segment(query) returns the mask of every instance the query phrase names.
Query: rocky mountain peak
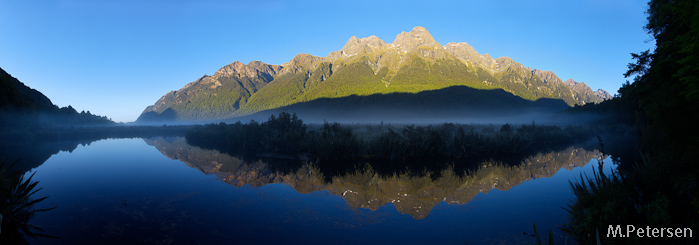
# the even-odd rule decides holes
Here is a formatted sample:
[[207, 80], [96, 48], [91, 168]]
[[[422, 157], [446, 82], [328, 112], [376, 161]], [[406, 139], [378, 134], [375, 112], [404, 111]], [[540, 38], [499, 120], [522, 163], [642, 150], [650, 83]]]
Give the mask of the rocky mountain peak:
[[309, 66], [318, 61], [322, 59], [322, 57], [319, 57], [308, 54], [302, 53], [297, 55], [287, 64], [290, 66]]
[[434, 39], [431, 35], [426, 28], [420, 26], [416, 26], [409, 32], [402, 32], [396, 36], [393, 45], [402, 51], [408, 51], [416, 48], [422, 46], [437, 46], [442, 47]]
[[269, 65], [260, 61], [254, 61], [254, 60], [250, 62], [246, 65], [249, 67], [254, 68], [264, 68], [262, 67]]
[[270, 74], [268, 75], [274, 76], [282, 67], [275, 65], [271, 65], [258, 61], [251, 61], [246, 65], [238, 61], [232, 63], [223, 67], [216, 72], [213, 76], [232, 76], [237, 74], [238, 77], [243, 77], [243, 76], [252, 78], [259, 75], [260, 72]]
[[521, 68], [525, 68], [520, 64], [508, 57], [500, 57], [495, 60], [499, 69], [506, 68], [512, 65], [517, 65], [523, 67]]
[[606, 91], [601, 89], [599, 89], [594, 92], [595, 95], [605, 100], [611, 99], [614, 97]]
[[599, 89], [593, 93], [592, 89], [583, 82], [578, 82], [572, 79], [565, 80], [563, 83], [574, 91], [582, 96], [584, 100], [595, 103], [599, 103], [605, 100], [613, 98], [609, 93], [601, 89]]
[[213, 74], [215, 75], [213, 76], [222, 75], [228, 76], [235, 73], [239, 73], [244, 69], [245, 65], [238, 61], [234, 61], [234, 62], [221, 68]]
[[556, 76], [556, 74], [551, 71], [545, 71], [541, 70], [533, 69], [532, 73], [540, 78], [543, 82], [548, 83], [560, 83], [561, 81], [561, 79], [560, 78]]
[[461, 59], [469, 60], [474, 58], [480, 56], [474, 48], [467, 43], [465, 42], [456, 43], [452, 42], [445, 45], [444, 48], [447, 52]]
[[382, 48], [387, 45], [384, 41], [377, 37], [372, 35], [372, 36], [365, 38], [360, 39], [355, 36], [352, 36], [341, 50], [342, 54], [349, 56], [355, 55], [359, 53], [373, 49], [378, 49]]
[[368, 46], [372, 48], [381, 48], [387, 45], [384, 41], [377, 37], [373, 35], [366, 38], [361, 39], [360, 41]]
[[290, 72], [296, 72], [312, 68], [313, 64], [323, 59], [323, 57], [319, 57], [304, 53], [300, 53], [293, 58], [290, 62], [283, 64], [283, 68], [280, 73], [283, 74]]
[[452, 42], [453, 43], [449, 43], [443, 47], [446, 51], [446, 52], [455, 56], [463, 62], [466, 63], [471, 63], [475, 65], [481, 64], [481, 58], [485, 58], [479, 54], [472, 46], [465, 42], [456, 43]]
[[361, 44], [361, 40], [355, 36], [352, 36], [346, 43], [342, 49], [341, 50], [346, 52], [352, 50], [356, 49], [357, 47], [362, 46]]
[[581, 84], [587, 86], [584, 82], [581, 83], [576, 81], [572, 79], [568, 79], [564, 81], [564, 85], [565, 84], [570, 87], [573, 87], [581, 85]]

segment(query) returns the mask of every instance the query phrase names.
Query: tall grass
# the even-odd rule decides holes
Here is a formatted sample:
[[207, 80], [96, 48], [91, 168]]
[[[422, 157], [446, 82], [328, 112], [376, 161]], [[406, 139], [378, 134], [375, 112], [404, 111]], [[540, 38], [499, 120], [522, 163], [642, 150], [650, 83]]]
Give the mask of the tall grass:
[[634, 203], [625, 197], [629, 196], [625, 187], [625, 177], [614, 170], [609, 175], [604, 173], [602, 160], [600, 161], [597, 168], [593, 170], [593, 177], [581, 174], [579, 180], [573, 181], [569, 180], [570, 186], [577, 199], [574, 203], [568, 204], [566, 209], [569, 213], [570, 223], [565, 225], [563, 229], [581, 243], [586, 244], [594, 243], [596, 240], [596, 233], [600, 229], [606, 230], [608, 225], [626, 224], [631, 220], [623, 220], [629, 212], [633, 212]]
[[43, 188], [37, 188], [39, 181], [32, 181], [34, 174], [27, 178], [22, 174], [10, 171], [16, 162], [8, 165], [5, 160], [0, 163], [0, 241], [4, 244], [28, 244], [24, 237], [27, 236], [36, 239], [39, 237], [45, 237], [54, 238], [54, 237], [41, 233], [44, 230], [29, 223], [29, 221], [36, 213], [48, 211], [56, 208], [37, 209], [33, 206], [49, 197], [42, 197], [34, 200], [32, 196]]
[[[676, 240], [655, 241], [633, 235], [629, 237], [619, 238], [606, 237], [610, 225], [614, 225], [657, 228], [668, 227], [697, 227], [698, 222], [696, 218], [699, 213], [699, 205], [692, 206], [692, 200], [685, 197], [692, 194], [681, 192], [686, 187], [678, 185], [678, 180], [673, 178], [662, 159], [648, 157], [644, 155], [641, 162], [636, 164], [629, 170], [613, 170], [609, 175], [603, 171], [604, 163], [600, 160], [591, 177], [581, 175], [579, 180], [569, 182], [576, 199], [573, 203], [567, 205], [566, 209], [569, 213], [569, 223], [564, 226], [563, 230], [571, 235], [582, 244], [588, 244], [600, 241], [605, 244], [636, 244], [653, 242], [670, 243], [693, 243], [692, 238], [680, 241]], [[604, 155], [603, 145], [600, 139], [600, 147]], [[614, 163], [618, 164], [614, 158]]]

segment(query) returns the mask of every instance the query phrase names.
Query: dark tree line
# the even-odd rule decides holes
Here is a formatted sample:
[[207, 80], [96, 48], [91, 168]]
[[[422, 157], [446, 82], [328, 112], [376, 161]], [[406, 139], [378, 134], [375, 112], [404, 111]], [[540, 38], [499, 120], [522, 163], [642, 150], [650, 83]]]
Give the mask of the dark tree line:
[[244, 124], [240, 122], [233, 124], [218, 123], [194, 127], [186, 133], [187, 142], [192, 145], [218, 150], [225, 153], [247, 156], [273, 155], [301, 159], [308, 159], [319, 164], [320, 168], [331, 172], [328, 176], [340, 174], [369, 164], [375, 169], [383, 173], [410, 172], [428, 172], [437, 173], [449, 166], [453, 166], [458, 170], [476, 169], [483, 161], [497, 162], [508, 165], [519, 165], [521, 160], [542, 151], [560, 150], [574, 143], [584, 142], [593, 135], [591, 129], [580, 127], [569, 127], [564, 129], [556, 126], [524, 125], [516, 127], [507, 123], [495, 132], [477, 132], [471, 128], [450, 124], [423, 126], [406, 126], [401, 129], [390, 129], [375, 132], [371, 135], [353, 133], [352, 128], [335, 123], [326, 123], [311, 131], [295, 114], [281, 113], [277, 116], [272, 115], [267, 122], [259, 123], [254, 121]]
[[[635, 62], [628, 65], [627, 77], [633, 77], [633, 82], [626, 82], [619, 90], [619, 95], [612, 100], [596, 106], [589, 106], [588, 110], [602, 112], [612, 115], [612, 122], [629, 122], [638, 126], [640, 138], [639, 146], [642, 157], [636, 162], [621, 162], [625, 170], [609, 176], [599, 173], [572, 185], [578, 201], [570, 205], [571, 221], [566, 229], [584, 244], [593, 243], [596, 238], [595, 233], [598, 229], [604, 243], [647, 243], [653, 240], [641, 240], [637, 237], [610, 239], [604, 237], [603, 231], [609, 224], [632, 225], [639, 227], [670, 227], [699, 229], [699, 186], [696, 181], [699, 176], [699, 161], [696, 154], [699, 144], [699, 0], [651, 0], [648, 4], [646, 31], [654, 37], [656, 45], [654, 50], [647, 50], [631, 55]], [[694, 238], [679, 240], [658, 240], [663, 243], [696, 243]]]

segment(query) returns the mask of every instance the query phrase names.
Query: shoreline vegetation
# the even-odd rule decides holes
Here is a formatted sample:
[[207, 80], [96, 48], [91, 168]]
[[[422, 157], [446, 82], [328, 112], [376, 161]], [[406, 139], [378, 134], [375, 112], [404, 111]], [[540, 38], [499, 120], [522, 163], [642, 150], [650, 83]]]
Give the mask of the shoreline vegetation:
[[519, 164], [522, 159], [540, 152], [560, 150], [572, 145], [591, 145], [602, 130], [608, 130], [603, 135], [614, 135], [619, 130], [631, 130], [626, 128], [613, 130], [583, 126], [571, 126], [565, 127], [538, 125], [534, 122], [523, 125], [463, 125], [447, 123], [439, 125], [422, 125], [358, 124], [342, 125], [338, 123], [306, 124], [294, 114], [283, 112], [277, 116], [273, 115], [265, 122], [259, 123], [253, 120], [247, 123], [196, 125], [184, 135], [188, 144], [206, 149], [214, 149], [230, 155], [251, 158], [263, 156], [267, 157], [293, 159], [316, 162], [320, 168], [324, 168], [330, 175], [345, 174], [369, 165], [380, 172], [389, 174], [398, 173], [430, 173], [436, 177], [443, 169], [452, 168], [457, 172], [476, 169], [482, 162], [493, 162], [509, 166]]
[[28, 236], [37, 239], [38, 237], [51, 238], [57, 238], [49, 235], [44, 234], [42, 229], [29, 223], [30, 220], [36, 213], [49, 211], [57, 207], [37, 209], [33, 206], [49, 197], [48, 196], [35, 199], [35, 194], [43, 188], [41, 187], [37, 188], [39, 181], [32, 181], [34, 174], [26, 178], [24, 172], [12, 171], [12, 167], [16, 162], [8, 164], [6, 160], [0, 159], [0, 200], [4, 200], [0, 204], [0, 225], [2, 229], [0, 231], [0, 243], [7, 244], [28, 244], [24, 236]]
[[569, 205], [570, 222], [564, 229], [582, 244], [602, 243], [607, 244], [693, 244], [697, 242], [697, 238], [650, 238], [637, 236], [623, 237], [611, 237], [607, 228], [612, 226], [659, 227], [687, 228], [699, 231], [699, 160], [696, 153], [699, 145], [699, 80], [699, 2], [691, 0], [670, 1], [666, 0], [651, 0], [646, 14], [648, 21], [644, 27], [655, 40], [655, 49], [630, 54], [635, 61], [629, 64], [625, 77], [633, 78], [633, 82], [627, 81], [619, 90], [615, 98], [598, 104], [572, 108], [573, 113], [593, 113], [601, 115], [608, 124], [625, 123], [637, 126], [639, 138], [636, 157], [620, 161], [616, 172], [606, 176], [601, 170], [601, 163], [594, 176], [582, 176], [575, 182], [571, 182], [571, 188], [578, 199]]

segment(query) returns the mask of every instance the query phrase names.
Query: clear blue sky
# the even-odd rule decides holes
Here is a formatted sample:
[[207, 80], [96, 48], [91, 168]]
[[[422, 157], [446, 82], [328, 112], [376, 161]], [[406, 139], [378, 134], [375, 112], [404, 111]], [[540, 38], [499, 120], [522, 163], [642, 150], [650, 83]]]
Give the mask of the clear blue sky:
[[467, 42], [481, 54], [488, 53], [494, 58], [507, 56], [529, 68], [554, 71], [563, 81], [569, 78], [586, 83], [594, 90], [601, 88], [614, 94], [625, 80], [622, 75], [631, 59], [629, 53], [642, 51], [653, 47], [652, 38], [644, 31], [646, 2], [638, 0], [524, 1], [509, 0], [411, 1], [291, 1], [259, 0], [255, 1], [133, 0], [106, 0], [20, 1], [0, 0], [0, 67], [27, 85], [44, 93], [59, 107], [71, 105], [79, 111], [84, 110], [123, 122], [134, 121], [145, 107], [152, 104], [163, 95], [235, 61], [247, 62], [257, 60], [272, 64], [283, 64], [299, 53], [323, 56], [340, 49], [351, 36], [364, 37], [375, 35], [390, 44], [401, 31], [409, 31], [415, 26], [424, 26], [441, 45], [451, 42]]

